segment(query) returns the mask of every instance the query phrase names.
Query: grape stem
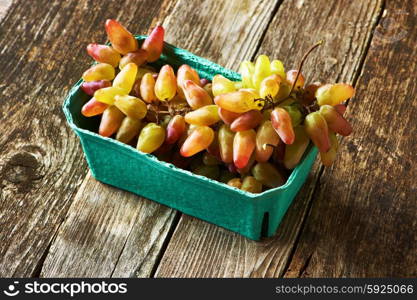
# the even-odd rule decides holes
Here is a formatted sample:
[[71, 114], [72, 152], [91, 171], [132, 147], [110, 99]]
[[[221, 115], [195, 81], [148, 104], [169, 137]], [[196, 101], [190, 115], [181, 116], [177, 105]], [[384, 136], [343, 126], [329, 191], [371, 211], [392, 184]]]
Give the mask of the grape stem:
[[304, 55], [299, 65], [299, 66], [296, 77], [293, 83], [289, 95], [290, 93], [290, 96], [293, 91], [299, 76], [299, 73], [300, 75], [304, 63], [311, 52], [318, 47], [324, 43], [324, 40], [321, 40], [318, 42], [309, 49]]

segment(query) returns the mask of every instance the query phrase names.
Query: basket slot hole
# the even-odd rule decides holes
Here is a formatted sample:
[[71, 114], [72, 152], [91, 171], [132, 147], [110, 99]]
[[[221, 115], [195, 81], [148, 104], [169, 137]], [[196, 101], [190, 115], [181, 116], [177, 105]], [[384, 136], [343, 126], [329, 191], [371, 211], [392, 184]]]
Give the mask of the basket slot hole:
[[268, 236], [269, 217], [269, 213], [267, 212], [265, 212], [263, 217], [262, 224], [261, 232], [261, 236], [264, 237]]

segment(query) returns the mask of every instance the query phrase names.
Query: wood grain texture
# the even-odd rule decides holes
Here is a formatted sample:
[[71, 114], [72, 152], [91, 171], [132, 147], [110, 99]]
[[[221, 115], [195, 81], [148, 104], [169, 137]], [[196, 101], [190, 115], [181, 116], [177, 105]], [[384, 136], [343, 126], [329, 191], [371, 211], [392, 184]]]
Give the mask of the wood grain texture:
[[[149, 277], [160, 255], [161, 248], [170, 228], [177, 224], [173, 222], [175, 211], [140, 198], [128, 192], [116, 191], [111, 187], [98, 183], [92, 177], [87, 177], [83, 186], [78, 193], [69, 211], [68, 216], [57, 236], [45, 261], [41, 276], [48, 277], [81, 276]], [[260, 38], [268, 23], [268, 14], [272, 14], [275, 2], [267, 1], [253, 2], [249, 1], [235, 2], [211, 1], [196, 1], [192, 7], [186, 0], [162, 7], [168, 14], [163, 22], [166, 32], [166, 41], [189, 50], [204, 57], [208, 57], [221, 64], [225, 64], [230, 61], [223, 53], [236, 54], [236, 46], [252, 53], [239, 52], [240, 55], [252, 55], [258, 41], [250, 36], [254, 35]], [[223, 29], [229, 27], [243, 32], [233, 36], [232, 43], [223, 45], [225, 33]], [[114, 202], [110, 200], [116, 196], [125, 200]], [[251, 30], [246, 29], [247, 23], [251, 24]], [[158, 18], [161, 22], [163, 17], [160, 13]], [[213, 14], [219, 16], [213, 20]]]
[[[371, 37], [371, 33], [381, 9], [381, 1], [314, 1], [284, 1], [270, 25], [258, 53], [283, 60], [288, 68], [295, 68], [305, 51], [318, 40], [325, 39], [325, 44], [309, 58], [303, 69], [308, 81], [322, 80], [327, 82], [338, 81], [353, 82], [359, 70]], [[316, 163], [309, 178], [290, 208], [275, 237], [259, 242], [250, 241], [238, 235], [187, 216], [183, 216], [159, 265], [156, 276], [161, 277], [275, 277], [282, 276], [290, 258], [305, 217], [308, 213], [311, 196], [318, 181], [320, 165]], [[343, 145], [339, 151], [345, 152]]]
[[129, 26], [131, 30], [139, 33], [146, 32], [149, 25], [158, 14], [161, 1], [155, 0], [121, 2], [117, 1], [45, 1], [38, 0], [35, 5], [30, 1], [14, 1], [0, 22], [0, 68], [7, 71], [0, 72], [0, 133], [0, 246], [0, 277], [36, 275], [43, 257], [66, 214], [71, 204], [73, 198], [87, 171], [78, 140], [66, 124], [61, 108], [62, 101], [72, 84], [76, 82], [91, 60], [85, 53], [85, 47], [90, 41], [105, 42], [105, 34], [103, 24], [107, 18], [116, 17]]
[[380, 24], [376, 29], [357, 87], [357, 93], [354, 99], [350, 101], [347, 116], [355, 129], [353, 135], [342, 140], [341, 147], [343, 151], [333, 167], [325, 170], [315, 194], [312, 209], [286, 277], [417, 277], [417, 182], [417, 134], [417, 100], [414, 96], [417, 92], [417, 84], [413, 76], [417, 71], [417, 48], [415, 42], [417, 38], [417, 4], [409, 1], [387, 1]]
[[[151, 250], [154, 246], [158, 247], [164, 240], [169, 229], [165, 224], [172, 222], [175, 212], [153, 202], [137, 197], [133, 199], [132, 195], [118, 189], [103, 184], [93, 179], [88, 174], [76, 196], [66, 220], [61, 227], [44, 263], [41, 276], [46, 277], [109, 277], [113, 276], [120, 277], [132, 276], [132, 270], [149, 276], [151, 268], [141, 268], [144, 261], [152, 261], [157, 253]], [[135, 246], [126, 242], [131, 235], [136, 242]]]

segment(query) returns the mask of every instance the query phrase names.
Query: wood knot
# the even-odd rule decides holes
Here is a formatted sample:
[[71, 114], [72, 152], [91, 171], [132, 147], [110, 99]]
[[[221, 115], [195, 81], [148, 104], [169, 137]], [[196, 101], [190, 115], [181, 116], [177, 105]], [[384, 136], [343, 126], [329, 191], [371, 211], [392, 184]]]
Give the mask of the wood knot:
[[[0, 176], [0, 182], [4, 183], [9, 182], [16, 186], [19, 193], [26, 193], [32, 189], [35, 181], [40, 179], [44, 177], [44, 174], [42, 174], [42, 163], [40, 163], [35, 155], [29, 152], [23, 151], [13, 155], [6, 163], [2, 169]], [[39, 152], [44, 152], [41, 148]]]

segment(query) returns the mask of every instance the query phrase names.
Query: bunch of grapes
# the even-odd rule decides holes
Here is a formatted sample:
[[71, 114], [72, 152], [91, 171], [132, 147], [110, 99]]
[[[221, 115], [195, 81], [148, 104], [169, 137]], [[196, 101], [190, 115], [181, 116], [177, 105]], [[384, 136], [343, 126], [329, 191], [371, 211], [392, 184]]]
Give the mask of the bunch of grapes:
[[88, 44], [87, 52], [97, 63], [83, 73], [82, 91], [93, 97], [82, 107], [82, 114], [87, 117], [102, 115], [98, 133], [106, 137], [113, 136], [119, 141], [135, 147], [139, 151], [153, 154], [160, 159], [192, 172], [249, 192], [256, 193], [283, 185], [292, 169], [300, 162], [311, 140], [319, 149], [322, 162], [327, 167], [335, 161], [338, 144], [336, 133], [347, 137], [353, 129], [343, 116], [346, 107], [343, 103], [354, 95], [354, 88], [350, 85], [341, 83], [333, 84], [312, 83], [305, 86], [305, 79], [301, 72], [302, 65], [306, 57], [317, 45], [306, 54], [298, 69], [285, 72], [283, 63], [278, 60], [270, 61], [266, 55], [259, 55], [255, 63], [244, 61], [240, 66], [241, 81], [235, 83], [221, 75], [215, 75], [211, 81], [200, 77], [196, 70], [185, 64], [179, 67], [176, 73], [170, 65], [165, 65], [157, 71], [146, 63], [157, 61], [163, 51], [164, 27], [157, 25], [140, 47], [132, 34], [116, 20], [107, 20], [105, 26], [111, 46], [95, 44]]

